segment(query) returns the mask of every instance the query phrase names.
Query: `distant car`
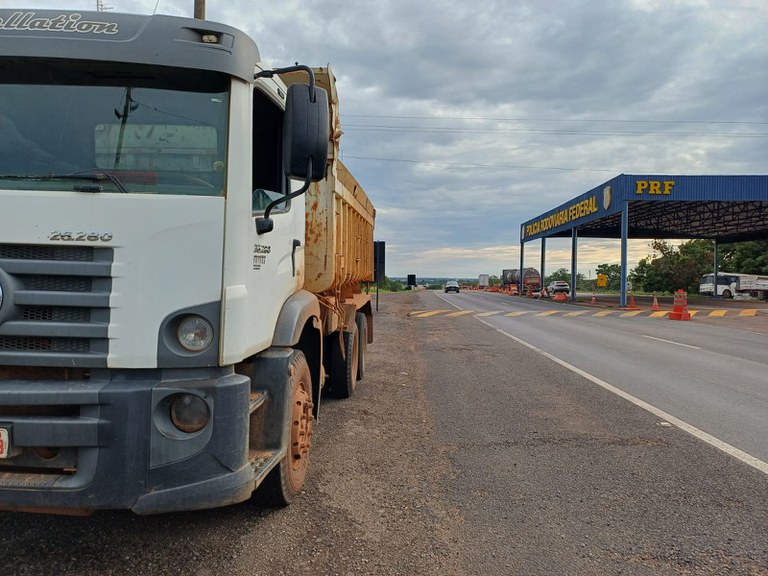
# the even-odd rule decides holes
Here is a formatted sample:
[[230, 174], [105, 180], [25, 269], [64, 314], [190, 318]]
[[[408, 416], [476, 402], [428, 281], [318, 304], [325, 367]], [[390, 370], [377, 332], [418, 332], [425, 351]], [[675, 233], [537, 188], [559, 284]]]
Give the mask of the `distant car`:
[[569, 294], [570, 290], [570, 285], [566, 282], [561, 280], [552, 281], [548, 286], [547, 290], [550, 294], [561, 293]]
[[444, 292], [447, 293], [452, 291], [453, 292], [458, 293], [460, 292], [460, 288], [458, 282], [454, 281], [447, 281], [444, 286]]

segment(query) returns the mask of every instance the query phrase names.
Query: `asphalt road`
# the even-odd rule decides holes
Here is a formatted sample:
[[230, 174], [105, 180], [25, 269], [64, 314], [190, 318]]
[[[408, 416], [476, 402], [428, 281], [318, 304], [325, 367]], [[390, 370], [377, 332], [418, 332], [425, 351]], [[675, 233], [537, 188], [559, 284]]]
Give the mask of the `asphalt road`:
[[[178, 574], [183, 575], [485, 575], [768, 575], [768, 475], [614, 393], [523, 341], [507, 337], [492, 321], [497, 315], [414, 318], [409, 311], [435, 309], [445, 303], [434, 293], [382, 294], [365, 379], [348, 401], [323, 400], [308, 484], [296, 503], [287, 509], [265, 510], [248, 503], [219, 510], [141, 518], [122, 512], [102, 512], [85, 519], [0, 513], [0, 564], [8, 575]], [[579, 316], [559, 319], [591, 334], [604, 328]], [[651, 360], [654, 373], [663, 371], [663, 362]], [[630, 333], [606, 338], [632, 340]], [[722, 327], [714, 324], [711, 334], [718, 336]], [[585, 346], [580, 355], [595, 354]], [[562, 343], [551, 344], [562, 354]]]
[[[479, 292], [466, 292], [460, 295], [435, 293], [441, 302], [458, 309], [475, 309], [483, 322], [552, 355], [566, 364], [657, 408], [763, 461], [768, 463], [768, 398], [765, 375], [768, 370], [768, 315], [745, 318], [737, 316], [741, 308], [730, 309], [730, 317], [737, 321], [725, 326], [712, 323], [720, 316], [703, 323], [704, 314], [695, 316], [693, 321], [671, 321], [641, 313], [636, 316], [621, 313], [602, 316], [592, 310], [573, 305]], [[742, 330], [740, 323], [761, 327], [764, 333]]]
[[[426, 334], [424, 356], [429, 366], [428, 395], [435, 400], [431, 407], [445, 444], [457, 447], [452, 459], [459, 473], [447, 484], [457, 502], [464, 500], [474, 538], [479, 545], [474, 562], [478, 572], [500, 573], [500, 563], [514, 574], [768, 574], [766, 489], [767, 476], [592, 382], [522, 343], [528, 337], [535, 345], [586, 366], [614, 382], [634, 373], [633, 381], [662, 381], [666, 369], [677, 375], [691, 370], [652, 355], [643, 340], [630, 336], [674, 323], [667, 320], [633, 318], [616, 327], [601, 321], [620, 322], [618, 318], [572, 316], [508, 317], [496, 314], [441, 317], [413, 319]], [[491, 303], [484, 314], [499, 309], [498, 295], [466, 294], [473, 307], [482, 310], [478, 296]], [[531, 307], [539, 312], [553, 304], [512, 299], [509, 310]], [[429, 301], [430, 294], [423, 294], [418, 303], [426, 308], [443, 306]], [[518, 342], [495, 328], [520, 337]], [[458, 301], [452, 294], [443, 299]], [[719, 328], [708, 328], [716, 336]]]

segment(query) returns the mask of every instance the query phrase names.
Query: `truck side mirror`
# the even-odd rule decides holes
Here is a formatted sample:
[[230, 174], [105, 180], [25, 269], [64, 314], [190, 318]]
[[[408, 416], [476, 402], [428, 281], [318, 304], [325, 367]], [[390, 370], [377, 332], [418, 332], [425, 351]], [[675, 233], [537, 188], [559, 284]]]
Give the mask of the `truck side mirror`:
[[326, 178], [327, 158], [330, 134], [328, 96], [326, 91], [316, 86], [312, 69], [302, 65], [293, 67], [259, 72], [254, 78], [271, 77], [277, 74], [299, 70], [304, 70], [309, 74], [310, 84], [291, 84], [287, 90], [283, 131], [283, 169], [288, 177], [305, 181], [302, 188], [270, 203], [266, 208], [263, 216], [255, 220], [256, 231], [259, 235], [273, 231], [274, 224], [270, 216], [271, 211], [276, 205], [304, 194], [312, 183]]
[[288, 87], [283, 132], [283, 164], [286, 174], [292, 178], [309, 181], [318, 181], [324, 179], [326, 174], [329, 139], [329, 110], [327, 93], [324, 89], [303, 84], [294, 84]]

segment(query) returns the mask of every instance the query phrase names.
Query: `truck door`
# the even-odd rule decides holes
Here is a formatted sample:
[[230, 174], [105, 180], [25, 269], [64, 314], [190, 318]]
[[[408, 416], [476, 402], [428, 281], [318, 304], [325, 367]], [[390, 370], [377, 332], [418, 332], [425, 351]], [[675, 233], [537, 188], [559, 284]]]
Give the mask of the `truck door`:
[[303, 285], [304, 255], [304, 214], [305, 208], [303, 196], [274, 206], [269, 214], [275, 226], [269, 233], [257, 234], [255, 220], [263, 215], [266, 208], [272, 201], [280, 199], [291, 191], [291, 181], [285, 176], [282, 160], [282, 145], [283, 111], [268, 97], [258, 90], [254, 90], [252, 182], [251, 229], [253, 249], [253, 260], [249, 290], [258, 298], [258, 309], [263, 316], [260, 320], [271, 339], [277, 316], [287, 298]]

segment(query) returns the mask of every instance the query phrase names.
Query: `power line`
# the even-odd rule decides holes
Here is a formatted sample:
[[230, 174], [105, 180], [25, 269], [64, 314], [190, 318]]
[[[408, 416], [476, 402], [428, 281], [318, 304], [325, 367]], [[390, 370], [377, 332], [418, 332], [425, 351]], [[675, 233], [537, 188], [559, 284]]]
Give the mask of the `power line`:
[[661, 120], [647, 119], [637, 120], [615, 119], [568, 119], [546, 118], [516, 118], [494, 117], [464, 116], [429, 116], [383, 115], [342, 114], [341, 117], [354, 118], [404, 119], [433, 120], [485, 121], [510, 122], [550, 122], [554, 123], [565, 122], [600, 123], [635, 123], [668, 124], [702, 124], [725, 125], [768, 125], [768, 122], [758, 121], [717, 121], [695, 120]]
[[532, 170], [546, 170], [576, 172], [580, 171], [593, 172], [608, 172], [613, 173], [622, 172], [621, 170], [613, 169], [573, 168], [565, 167], [533, 166], [498, 164], [464, 163], [458, 163], [439, 161], [414, 160], [408, 159], [392, 158], [370, 157], [344, 154], [343, 159], [350, 159], [374, 161], [432, 165], [465, 168], [515, 169]]
[[525, 129], [503, 128], [471, 128], [411, 126], [364, 125], [358, 124], [345, 124], [344, 131], [375, 132], [390, 132], [394, 133], [403, 132], [444, 133], [479, 134], [485, 133], [508, 134], [534, 134], [584, 136], [648, 136], [687, 137], [750, 138], [760, 138], [767, 137], [768, 133], [757, 132], [684, 132], [648, 131], [602, 131], [555, 129]]

